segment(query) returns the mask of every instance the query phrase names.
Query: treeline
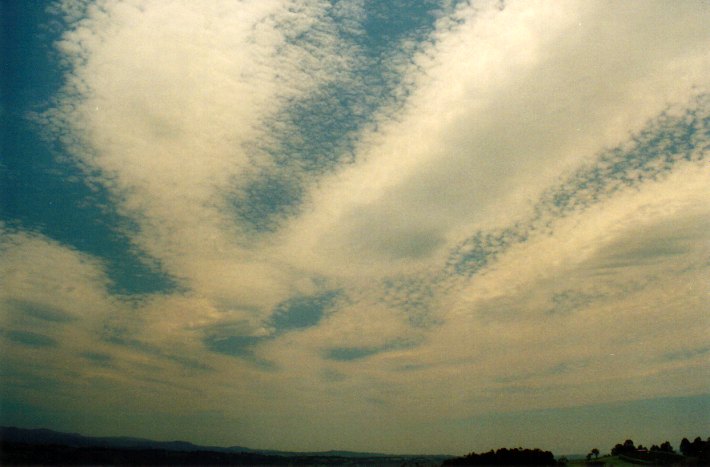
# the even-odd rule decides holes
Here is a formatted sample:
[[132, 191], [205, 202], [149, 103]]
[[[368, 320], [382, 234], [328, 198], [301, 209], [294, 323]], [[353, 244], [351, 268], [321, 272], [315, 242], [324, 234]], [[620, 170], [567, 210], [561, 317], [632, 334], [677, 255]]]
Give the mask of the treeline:
[[[659, 445], [654, 444], [649, 448], [639, 444], [638, 446], [630, 439], [615, 445], [611, 450], [611, 455], [633, 464], [672, 465], [710, 465], [710, 438], [704, 441], [700, 437], [696, 437], [692, 442], [684, 437], [680, 444], [680, 453], [676, 453], [669, 441], [665, 441]], [[482, 453], [473, 452], [461, 457], [452, 458], [443, 462], [442, 466], [502, 466], [506, 465], [529, 466], [559, 466], [567, 464], [567, 459], [563, 457], [556, 460], [552, 452], [538, 449], [528, 449], [518, 448], [512, 449], [502, 448]], [[587, 465], [604, 465], [604, 458], [599, 459], [600, 453], [599, 449], [593, 448], [587, 456]], [[579, 465], [576, 461], [571, 463]]]
[[[641, 444], [637, 445], [630, 439], [615, 445], [611, 450], [611, 456], [616, 456], [623, 460], [633, 463], [649, 463], [655, 465], [693, 465], [697, 464], [706, 465], [710, 465], [710, 438], [704, 442], [700, 437], [696, 437], [694, 441], [690, 442], [687, 438], [683, 438], [680, 444], [680, 454], [675, 451], [669, 441], [665, 441], [659, 445], [654, 444], [649, 448]], [[599, 450], [595, 448], [587, 456], [587, 461], [590, 461], [593, 455], [595, 460], [599, 455]]]
[[[659, 446], [655, 444], [648, 448], [640, 444], [636, 447], [633, 441], [629, 439], [622, 444], [616, 444], [611, 451], [611, 455], [637, 455], [643, 453], [676, 453], [670, 444], [667, 440]], [[705, 442], [698, 435], [692, 443], [687, 438], [683, 438], [680, 444], [680, 454], [687, 457], [701, 458], [706, 459], [710, 454], [710, 437]]]
[[696, 437], [692, 444], [687, 438], [683, 438], [680, 444], [680, 450], [683, 455], [691, 457], [696, 457], [709, 463], [710, 463], [710, 437], [704, 442], [700, 437]]
[[553, 466], [557, 464], [553, 453], [549, 451], [543, 451], [539, 449], [530, 449], [516, 448], [512, 449], [502, 448], [495, 451], [491, 451], [479, 454], [473, 452], [464, 456], [447, 460], [442, 464], [443, 466], [476, 465], [488, 466], [495, 465], [519, 465]]
[[664, 452], [673, 453], [675, 452], [671, 446], [670, 442], [666, 441], [659, 446], [655, 444], [649, 449], [640, 444], [636, 447], [633, 440], [628, 439], [623, 444], [621, 443], [616, 444], [611, 450], [611, 455], [632, 455], [645, 452]]

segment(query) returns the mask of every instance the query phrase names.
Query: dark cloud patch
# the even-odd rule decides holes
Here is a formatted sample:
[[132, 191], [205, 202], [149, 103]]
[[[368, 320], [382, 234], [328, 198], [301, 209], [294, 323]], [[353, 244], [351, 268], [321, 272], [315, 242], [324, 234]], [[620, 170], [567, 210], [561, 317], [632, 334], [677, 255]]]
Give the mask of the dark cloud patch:
[[251, 357], [254, 355], [253, 351], [254, 347], [265, 339], [264, 337], [235, 335], [231, 336], [209, 335], [203, 339], [203, 342], [208, 349], [214, 352], [237, 357]]
[[652, 224], [637, 228], [610, 244], [604, 247], [591, 262], [590, 266], [598, 270], [602, 270], [656, 265], [660, 265], [679, 256], [690, 255], [694, 252], [705, 253], [709, 251], [708, 242], [710, 238], [710, 220], [703, 216], [676, 216], [671, 220]]
[[508, 295], [495, 297], [487, 299], [478, 303], [472, 311], [475, 315], [478, 321], [483, 324], [496, 323], [518, 323], [523, 319], [530, 318], [522, 304], [530, 301], [534, 298], [536, 291], [532, 290], [525, 290], [516, 295]]
[[178, 355], [170, 354], [164, 354], [165, 358], [166, 358], [177, 363], [185, 369], [188, 370], [211, 371], [215, 369], [207, 364], [199, 360], [191, 358]]
[[29, 317], [44, 321], [55, 323], [68, 323], [76, 320], [76, 317], [59, 308], [44, 304], [30, 301], [13, 299], [5, 302], [15, 313], [19, 317]]
[[629, 239], [622, 242], [618, 242], [607, 249], [598, 261], [598, 266], [602, 268], [623, 268], [650, 264], [662, 261], [668, 258], [687, 254], [691, 250], [691, 246], [686, 244], [682, 239], [666, 238], [639, 238], [633, 239]]
[[211, 332], [204, 336], [202, 341], [206, 348], [213, 352], [241, 359], [254, 365], [262, 370], [271, 371], [276, 370], [277, 366], [271, 361], [259, 357], [256, 353], [256, 346], [273, 338], [273, 336], [259, 336], [235, 334], [233, 335], [228, 335], [224, 332]]
[[710, 355], [710, 346], [693, 349], [686, 349], [667, 353], [662, 356], [662, 360], [673, 361], [679, 361], [690, 360], [695, 358], [704, 357]]
[[[375, 252], [377, 256], [383, 255], [393, 260], [419, 259], [427, 257], [443, 244], [444, 240], [438, 231], [434, 229], [410, 228], [395, 228], [388, 224], [386, 213], [369, 218], [361, 225], [356, 227], [349, 237], [354, 238], [359, 238], [363, 252], [370, 250]], [[383, 226], [387, 226], [387, 229], [373, 229], [373, 226]]]
[[381, 353], [408, 348], [415, 346], [418, 342], [407, 340], [397, 340], [378, 346], [351, 346], [333, 347], [325, 350], [323, 357], [328, 360], [341, 361], [350, 361], [359, 360]]
[[272, 363], [258, 359], [254, 350], [259, 344], [272, 340], [284, 333], [315, 326], [321, 321], [327, 309], [342, 295], [340, 290], [332, 290], [315, 295], [294, 297], [281, 303], [276, 306], [271, 317], [266, 324], [273, 331], [269, 334], [254, 335], [253, 330], [249, 324], [241, 321], [216, 324], [205, 329], [202, 341], [206, 348], [213, 352], [249, 360], [266, 369], [273, 369]]
[[83, 358], [91, 362], [101, 366], [108, 366], [113, 361], [113, 357], [110, 355], [105, 353], [91, 352], [84, 352], [79, 355]]
[[153, 353], [157, 351], [157, 349], [151, 345], [134, 338], [130, 337], [129, 333], [126, 329], [114, 328], [104, 329], [102, 337], [103, 341], [110, 344], [126, 347], [135, 350], [146, 353]]
[[322, 372], [322, 377], [325, 382], [335, 383], [343, 381], [347, 379], [346, 375], [342, 373], [331, 369], [327, 369]]
[[166, 360], [174, 362], [178, 364], [187, 370], [204, 370], [202, 371], [214, 370], [211, 366], [195, 359], [172, 353], [167, 352], [156, 346], [136, 339], [129, 336], [127, 331], [123, 329], [105, 329], [102, 338], [103, 342], [121, 346]]
[[436, 324], [436, 320], [432, 315], [432, 303], [436, 293], [439, 277], [427, 275], [408, 275], [387, 278], [383, 279], [383, 292], [381, 300], [387, 305], [404, 310], [410, 324], [415, 327], [427, 327]]
[[387, 245], [391, 256], [395, 259], [413, 258], [412, 259], [427, 257], [432, 252], [444, 243], [444, 239], [436, 232], [432, 230], [430, 231], [423, 231], [411, 232], [406, 235], [401, 236], [396, 243]]
[[427, 370], [433, 367], [433, 365], [427, 364], [406, 364], [396, 368], [397, 371], [406, 372], [411, 372]]
[[302, 197], [302, 188], [297, 179], [291, 174], [271, 170], [263, 172], [251, 180], [241, 194], [234, 197], [232, 201], [236, 215], [240, 220], [242, 225], [246, 225], [256, 232], [267, 232], [275, 230], [278, 225], [278, 218], [297, 211], [297, 207]]
[[520, 372], [497, 377], [494, 382], [505, 387], [526, 387], [526, 382], [530, 383], [533, 380], [542, 380], [553, 377], [572, 373], [580, 370], [589, 364], [588, 360], [583, 359], [571, 361], [561, 362], [540, 370], [532, 372]]
[[338, 291], [329, 291], [324, 293], [312, 296], [295, 297], [279, 304], [275, 309], [270, 321], [271, 325], [275, 328], [277, 333], [283, 332], [295, 329], [305, 328], [317, 325], [323, 317], [325, 312], [334, 302], [341, 293]]
[[362, 359], [378, 353], [382, 351], [380, 348], [356, 347], [338, 347], [329, 349], [325, 352], [324, 356], [326, 359], [340, 361], [349, 361]]
[[511, 385], [507, 386], [497, 387], [492, 391], [496, 393], [502, 393], [514, 395], [531, 395], [540, 392], [540, 389], [532, 386], [518, 385]]
[[215, 324], [208, 327], [203, 330], [202, 344], [210, 351], [221, 354], [244, 359], [256, 362], [255, 349], [257, 345], [273, 337], [268, 335], [256, 336], [251, 334], [252, 330], [248, 323], [240, 321]]
[[[4, 366], [9, 362], [4, 362], [0, 369], [0, 377], [3, 384], [0, 384], [0, 392], [3, 396], [0, 400], [0, 404], [4, 404], [4, 397], [14, 393], [19, 395], [29, 391], [48, 390], [57, 393], [64, 391], [59, 381], [50, 375], [44, 373], [46, 369], [30, 365], [19, 366], [11, 364], [8, 366]], [[3, 411], [3, 422], [5, 413]]]
[[585, 291], [569, 290], [565, 290], [552, 295], [552, 307], [547, 310], [547, 313], [551, 315], [567, 315], [578, 311], [588, 306], [595, 301], [603, 298], [602, 294], [583, 292]]
[[455, 273], [470, 276], [482, 269], [494, 260], [512, 244], [526, 241], [531, 229], [527, 225], [517, 224], [511, 227], [495, 231], [484, 232], [480, 231], [457, 246], [451, 253], [447, 262], [447, 269]]
[[30, 347], [41, 348], [58, 347], [58, 342], [53, 338], [46, 335], [27, 331], [18, 331], [6, 331], [2, 333], [10, 340], [18, 344]]

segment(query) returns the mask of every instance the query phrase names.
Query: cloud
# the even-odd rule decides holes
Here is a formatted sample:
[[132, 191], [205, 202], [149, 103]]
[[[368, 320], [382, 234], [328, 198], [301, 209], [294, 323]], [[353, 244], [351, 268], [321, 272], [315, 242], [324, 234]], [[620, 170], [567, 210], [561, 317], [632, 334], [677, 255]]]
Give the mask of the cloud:
[[6, 301], [6, 305], [13, 310], [16, 315], [53, 323], [64, 323], [74, 321], [76, 318], [70, 314], [60, 309], [53, 306], [29, 301], [11, 299]]
[[325, 358], [340, 361], [347, 361], [360, 359], [378, 353], [378, 349], [359, 347], [338, 347], [327, 350]]
[[408, 343], [405, 341], [395, 341], [386, 344], [380, 347], [335, 347], [326, 350], [324, 358], [339, 361], [349, 361], [362, 359], [379, 353], [392, 351], [412, 346], [412, 343]]
[[11, 316], [22, 316], [49, 324], [55, 323], [64, 324], [80, 319], [91, 319], [95, 314], [94, 304], [105, 302], [110, 305], [111, 299], [106, 296], [105, 290], [109, 283], [98, 260], [68, 248], [37, 234], [9, 229], [0, 225], [1, 232], [0, 247], [3, 252], [2, 275], [4, 287], [1, 292], [5, 308]]
[[[259, 125], [273, 118], [287, 103], [345, 72], [346, 63], [335, 54], [337, 40], [325, 15], [325, 5], [311, 2], [306, 7], [279, 2], [215, 2], [192, 7], [181, 2], [143, 2], [131, 3], [107, 2], [89, 7], [84, 18], [73, 25], [58, 44], [71, 68], [55, 109], [47, 115], [69, 149], [90, 175], [109, 189], [120, 213], [135, 221], [138, 231], [130, 236], [137, 247], [161, 261], [165, 271], [185, 285], [224, 300], [241, 301], [245, 306], [264, 305], [267, 309], [289, 292], [278, 283], [289, 282], [276, 260], [254, 262], [253, 253], [240, 247], [239, 209], [231, 209], [231, 199], [243, 190], [252, 210], [277, 209], [284, 201], [269, 191], [269, 198], [259, 198], [265, 192], [251, 183], [253, 172], [271, 163], [267, 155], [254, 148], [257, 141], [271, 138]], [[252, 216], [242, 208], [241, 218]]]
[[[440, 330], [430, 337], [437, 351], [418, 363], [440, 364], [445, 368], [460, 366], [470, 369], [469, 376], [489, 381], [502, 374], [523, 375], [532, 370], [540, 375], [524, 386], [531, 389], [542, 383], [548, 396], [541, 398], [562, 403], [560, 391], [567, 393], [571, 403], [591, 402], [600, 397], [625, 399], [623, 392], [596, 387], [602, 376], [629, 390], [639, 378], [649, 378], [643, 390], [644, 395], [675, 394], [674, 390], [693, 392], [702, 391], [707, 376], [690, 377], [687, 373], [698, 361], [672, 367], [659, 363], [667, 349], [682, 346], [702, 348], [701, 333], [688, 332], [681, 322], [693, 322], [706, 329], [705, 309], [696, 287], [701, 287], [707, 256], [706, 211], [701, 200], [706, 194], [707, 171], [689, 163], [663, 181], [650, 182], [573, 216], [557, 220], [550, 234], [538, 234], [508, 249], [489, 267], [472, 278], [467, 289], [460, 293], [460, 302], [448, 313]], [[546, 368], [573, 368], [558, 375], [545, 374]], [[501, 407], [515, 402], [504, 398]]]
[[31, 347], [56, 347], [57, 343], [54, 339], [45, 335], [26, 331], [11, 331], [6, 333], [6, 337], [14, 342]]
[[633, 136], [630, 141], [620, 146], [604, 150], [593, 159], [580, 167], [559, 184], [547, 189], [533, 208], [534, 214], [527, 219], [520, 219], [510, 226], [490, 231], [479, 231], [456, 247], [448, 259], [451, 268], [458, 274], [474, 274], [512, 244], [524, 241], [535, 231], [548, 230], [554, 219], [577, 213], [609, 199], [619, 192], [648, 181], [663, 178], [679, 164], [689, 161], [701, 161], [707, 134], [696, 131], [707, 114], [707, 95], [701, 95], [693, 99], [689, 108], [673, 112], [668, 111], [650, 122], [640, 133]]
[[528, 214], [533, 203], [552, 182], [607, 148], [622, 143], [673, 102], [687, 102], [706, 82], [702, 70], [707, 66], [708, 54], [703, 50], [696, 3], [672, 12], [633, 3], [613, 11], [600, 5], [566, 3], [564, 8], [542, 4], [514, 3], [500, 12], [496, 7], [460, 9], [460, 25], [442, 27], [429, 49], [417, 57], [412, 72], [417, 88], [395, 120], [382, 119], [377, 131], [364, 137], [357, 162], [320, 184], [311, 195], [313, 207], [291, 225], [293, 235], [285, 248], [302, 252], [303, 260], [330, 274], [345, 274], [341, 264], [346, 261], [353, 274], [388, 274], [440, 259], [446, 247], [476, 229], [505, 226]]
[[[204, 341], [207, 348], [215, 352], [241, 357], [253, 357], [253, 347], [262, 341], [264, 337], [236, 335], [220, 335], [221, 333], [207, 335]], [[225, 327], [220, 324], [220, 331]]]
[[306, 297], [295, 297], [278, 305], [272, 315], [271, 323], [278, 332], [310, 327], [318, 324], [323, 317], [326, 309], [331, 306], [338, 295], [338, 291], [331, 291], [316, 296]]

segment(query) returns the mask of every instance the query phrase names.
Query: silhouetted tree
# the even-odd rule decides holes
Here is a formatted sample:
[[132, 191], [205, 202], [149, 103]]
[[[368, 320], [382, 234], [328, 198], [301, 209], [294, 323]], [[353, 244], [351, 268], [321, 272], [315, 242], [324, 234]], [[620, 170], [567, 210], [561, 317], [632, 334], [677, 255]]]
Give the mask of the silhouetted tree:
[[683, 438], [680, 444], [680, 452], [685, 456], [689, 456], [690, 454], [691, 449], [691, 445], [690, 441], [686, 438]]
[[591, 451], [591, 455], [592, 453], [595, 457], [595, 459], [597, 459], [599, 455], [599, 449], [595, 448], [594, 447]]
[[666, 452], [673, 453], [674, 451], [669, 441], [666, 441], [660, 445], [660, 450]]
[[625, 455], [632, 454], [636, 452], [636, 448], [633, 441], [628, 439], [622, 444], [617, 444], [612, 448], [611, 453], [613, 455]]
[[707, 441], [703, 441], [699, 436], [694, 439], [692, 443], [686, 438], [683, 438], [680, 445], [680, 451], [684, 456], [695, 457], [699, 458], [699, 461], [704, 462], [710, 459], [710, 439]]
[[474, 452], [462, 457], [446, 460], [442, 465], [446, 466], [467, 465], [485, 465], [489, 466], [498, 465], [532, 465], [555, 466], [556, 462], [552, 453], [548, 451], [543, 451], [539, 449], [530, 449], [516, 448], [512, 449], [502, 448], [494, 452], [493, 450], [484, 453], [478, 454]]
[[702, 439], [698, 436], [694, 440], [691, 445], [692, 455], [694, 456], [698, 456], [703, 450], [704, 452], [705, 444]]

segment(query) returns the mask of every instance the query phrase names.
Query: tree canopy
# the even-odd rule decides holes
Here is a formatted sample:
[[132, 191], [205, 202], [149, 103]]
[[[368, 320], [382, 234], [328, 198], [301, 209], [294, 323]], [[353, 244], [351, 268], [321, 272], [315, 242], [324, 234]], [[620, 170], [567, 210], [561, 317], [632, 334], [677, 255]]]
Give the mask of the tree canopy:
[[474, 465], [528, 465], [551, 466], [556, 465], [556, 461], [552, 452], [538, 449], [530, 449], [516, 448], [512, 449], [502, 448], [495, 451], [491, 451], [479, 454], [473, 452], [464, 456], [447, 460], [442, 464], [445, 466]]

